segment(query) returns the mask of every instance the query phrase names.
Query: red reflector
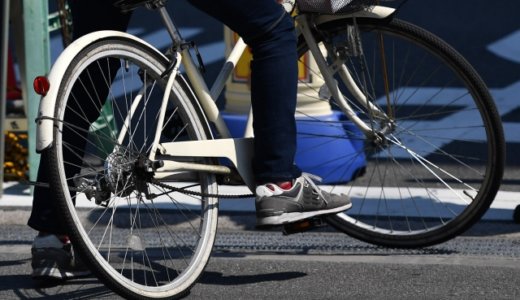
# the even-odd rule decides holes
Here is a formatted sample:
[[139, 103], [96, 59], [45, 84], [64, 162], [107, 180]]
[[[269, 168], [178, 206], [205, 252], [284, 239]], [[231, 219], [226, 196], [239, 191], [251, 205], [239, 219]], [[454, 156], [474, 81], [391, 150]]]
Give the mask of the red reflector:
[[38, 76], [34, 79], [33, 83], [33, 87], [35, 92], [40, 95], [43, 96], [45, 96], [49, 90], [50, 86], [50, 84], [47, 78], [43, 76]]

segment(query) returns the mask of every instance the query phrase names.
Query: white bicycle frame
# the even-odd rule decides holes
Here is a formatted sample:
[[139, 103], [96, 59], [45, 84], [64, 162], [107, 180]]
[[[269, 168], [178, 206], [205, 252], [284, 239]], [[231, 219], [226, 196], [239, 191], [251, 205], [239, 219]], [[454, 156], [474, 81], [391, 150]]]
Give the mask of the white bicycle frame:
[[[255, 184], [250, 162], [253, 154], [252, 125], [252, 115], [250, 111], [244, 138], [232, 138], [214, 99], [221, 93], [227, 80], [247, 46], [242, 39], [238, 39], [210, 90], [206, 84], [192, 57], [188, 47], [177, 47], [175, 66], [171, 71], [162, 101], [161, 112], [158, 122], [153, 148], [150, 154], [150, 160], [155, 160], [156, 149], [162, 153], [173, 156], [206, 157], [225, 157], [231, 161], [248, 187], [254, 192]], [[208, 121], [214, 123], [220, 138], [209, 140], [179, 142], [159, 143], [160, 132], [164, 121], [165, 108], [181, 64], [183, 65], [191, 85]], [[367, 137], [374, 134], [370, 127], [356, 115], [339, 89], [337, 82], [333, 77], [334, 73], [328, 66], [323, 55], [312, 34], [310, 24], [317, 25], [335, 20], [357, 18], [361, 17], [382, 19], [391, 15], [395, 9], [381, 6], [374, 6], [369, 9], [348, 14], [334, 15], [312, 15], [312, 23], [309, 15], [301, 14], [296, 17], [297, 29], [305, 39], [328, 88], [342, 110], [349, 118]], [[60, 81], [73, 58], [83, 49], [94, 41], [108, 37], [120, 36], [131, 39], [155, 49], [142, 40], [127, 33], [112, 31], [98, 31], [85, 36], [77, 40], [64, 50], [53, 66], [48, 76], [51, 86], [47, 94], [40, 103], [37, 127], [37, 151], [40, 152], [53, 145], [53, 131], [55, 106], [59, 85], [53, 84]], [[222, 174], [228, 174], [232, 172], [227, 166], [219, 166], [180, 162], [165, 160], [163, 166], [157, 170], [155, 174], [157, 179], [165, 179], [173, 173], [184, 170], [203, 171]], [[352, 78], [348, 70], [342, 65], [337, 71], [354, 97], [376, 115], [384, 116], [386, 115], [369, 102]], [[175, 46], [184, 42], [165, 8], [159, 10]], [[133, 110], [138, 105], [140, 94], [134, 99]], [[124, 128], [120, 133], [120, 140], [125, 133]], [[133, 112], [127, 115], [132, 116]]]

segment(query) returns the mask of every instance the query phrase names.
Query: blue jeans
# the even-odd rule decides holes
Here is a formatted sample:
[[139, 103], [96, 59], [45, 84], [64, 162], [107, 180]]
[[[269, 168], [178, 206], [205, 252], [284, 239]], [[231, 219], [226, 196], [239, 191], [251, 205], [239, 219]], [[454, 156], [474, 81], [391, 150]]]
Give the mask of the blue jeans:
[[[297, 61], [296, 38], [292, 18], [273, 0], [187, 0], [194, 6], [220, 21], [243, 37], [253, 53], [251, 84], [251, 97], [254, 117], [255, 155], [252, 163], [257, 184], [290, 180], [301, 175], [301, 170], [293, 164], [296, 148], [296, 128], [294, 116], [296, 103], [297, 81]], [[94, 31], [108, 29], [126, 31], [131, 14], [122, 14], [112, 6], [112, 1], [102, 0], [71, 0], [75, 38]], [[48, 188], [35, 187], [33, 206], [28, 225], [37, 230], [58, 234], [66, 234], [65, 229], [61, 225], [52, 201], [54, 197]], [[38, 174], [38, 182], [48, 182], [47, 173], [46, 158], [42, 157]], [[99, 108], [93, 108], [93, 121]]]
[[254, 122], [253, 126], [255, 138], [255, 154], [253, 165], [256, 181], [260, 183], [286, 181], [300, 176], [301, 172], [294, 164], [294, 159], [296, 148], [296, 128], [294, 116], [296, 103], [297, 83], [297, 42], [292, 19], [274, 0], [188, 0], [196, 7], [219, 20], [241, 36], [252, 50], [253, 58], [251, 65], [251, 96]]

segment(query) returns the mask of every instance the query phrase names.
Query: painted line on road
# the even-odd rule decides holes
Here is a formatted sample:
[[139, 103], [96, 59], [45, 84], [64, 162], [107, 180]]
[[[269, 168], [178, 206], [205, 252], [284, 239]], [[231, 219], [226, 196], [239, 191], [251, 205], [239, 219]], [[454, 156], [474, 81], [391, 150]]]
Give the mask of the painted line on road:
[[[513, 211], [520, 203], [520, 192], [502, 191], [500, 190], [490, 208], [483, 218], [485, 220], [494, 220], [511, 221], [513, 218]], [[24, 189], [21, 185], [15, 182], [7, 182], [5, 185], [4, 195], [0, 200], [0, 209], [3, 207], [32, 207], [32, 198], [29, 188]], [[237, 212], [248, 212], [253, 213], [255, 210], [254, 197], [249, 198], [235, 199], [220, 199], [220, 211]], [[453, 196], [453, 192], [447, 189], [432, 189], [429, 193], [435, 195], [435, 198], [442, 199], [444, 203], [455, 204], [460, 203], [460, 200]], [[400, 199], [402, 192], [399, 188], [385, 188], [385, 198], [389, 202], [401, 206]], [[250, 191], [244, 186], [220, 186], [219, 191], [223, 194], [246, 194]], [[175, 199], [187, 207], [193, 206], [199, 203], [192, 197], [184, 195], [180, 195]], [[364, 205], [363, 213], [368, 215], [373, 214], [375, 215], [377, 210], [377, 204], [373, 203]], [[81, 207], [95, 207], [94, 201], [89, 201], [85, 199], [77, 199], [77, 205]], [[158, 200], [155, 203], [158, 208], [166, 208], [171, 207], [171, 203], [166, 199]], [[414, 201], [415, 203], [424, 207], [418, 209], [424, 217], [424, 212], [428, 210], [429, 201]], [[426, 196], [420, 194], [421, 189], [409, 189], [414, 196], [418, 198]], [[380, 194], [380, 189], [375, 189], [368, 191], [374, 195]], [[356, 200], [356, 192], [355, 188], [351, 196]], [[414, 215], [408, 214], [409, 218]], [[378, 199], [375, 195], [373, 199]]]

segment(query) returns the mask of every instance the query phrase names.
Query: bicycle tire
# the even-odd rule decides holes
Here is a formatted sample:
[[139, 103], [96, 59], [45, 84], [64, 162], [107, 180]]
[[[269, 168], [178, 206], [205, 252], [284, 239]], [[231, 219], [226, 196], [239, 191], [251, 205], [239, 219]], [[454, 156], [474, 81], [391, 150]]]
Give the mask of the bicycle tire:
[[[101, 282], [125, 298], [152, 299], [176, 298], [186, 294], [202, 273], [210, 257], [216, 233], [218, 214], [218, 199], [174, 193], [152, 181], [155, 177], [154, 164], [147, 159], [157, 123], [157, 118], [167, 78], [163, 73], [170, 63], [162, 54], [145, 44], [124, 37], [109, 37], [91, 43], [80, 51], [71, 62], [59, 87], [55, 116], [54, 145], [48, 151], [51, 184], [54, 188], [59, 208], [69, 229], [74, 248]], [[160, 141], [197, 140], [211, 138], [211, 131], [181, 74], [177, 74], [169, 101]], [[215, 175], [177, 172], [174, 178], [164, 179], [168, 184], [201, 192], [217, 194], [217, 185]], [[142, 98], [132, 111], [132, 104], [137, 103], [138, 95]], [[200, 159], [205, 163], [215, 163], [208, 159]], [[132, 116], [126, 123], [125, 116]], [[166, 155], [159, 159], [169, 159]]]
[[[384, 135], [381, 142], [366, 138], [339, 109], [327, 89], [322, 87], [316, 97], [317, 100], [330, 102], [333, 119], [304, 115], [300, 123], [313, 123], [316, 128], [312, 136], [301, 132], [299, 141], [318, 136], [323, 141], [311, 143], [313, 149], [299, 149], [299, 153], [323, 147], [324, 158], [303, 170], [313, 173], [319, 167], [325, 184], [322, 188], [347, 194], [353, 201], [353, 209], [327, 218], [329, 224], [348, 235], [372, 244], [390, 247], [413, 248], [429, 246], [446, 241], [464, 232], [480, 219], [490, 206], [499, 188], [504, 168], [505, 144], [500, 118], [488, 89], [473, 67], [455, 50], [437, 36], [405, 21], [390, 17], [382, 20], [367, 18], [337, 20], [318, 25], [313, 30], [314, 37], [328, 50], [328, 62], [333, 61], [335, 70], [339, 69], [338, 59], [348, 65], [350, 73], [364, 94], [382, 111], [394, 113], [394, 117], [384, 120], [368, 112], [346, 88], [341, 76], [335, 75], [342, 91], [355, 111], [379, 136]], [[358, 39], [363, 46], [356, 55], [352, 35], [353, 29], [359, 32]], [[395, 127], [390, 133], [381, 133], [384, 121], [387, 126], [390, 119]], [[299, 54], [305, 53], [308, 47], [300, 37]], [[345, 150], [334, 150], [349, 141], [351, 145]], [[329, 130], [319, 128], [335, 128], [336, 133], [316, 134]], [[310, 70], [313, 76], [320, 77], [318, 72]], [[313, 154], [313, 161], [320, 154]]]

